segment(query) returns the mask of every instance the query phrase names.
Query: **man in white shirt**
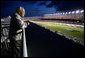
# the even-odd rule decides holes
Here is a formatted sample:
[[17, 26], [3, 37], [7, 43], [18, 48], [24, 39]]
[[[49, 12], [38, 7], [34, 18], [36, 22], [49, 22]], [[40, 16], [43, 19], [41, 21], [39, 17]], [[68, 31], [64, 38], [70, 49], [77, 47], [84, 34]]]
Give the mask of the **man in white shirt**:
[[[27, 24], [21, 19], [24, 17], [25, 13], [25, 9], [22, 7], [18, 7], [13, 17], [11, 18], [10, 25], [9, 37], [10, 41], [11, 53], [12, 51], [11, 55], [12, 54], [11, 56], [16, 57], [20, 57], [21, 55], [20, 56], [21, 51], [20, 53], [21, 48], [20, 50], [21, 46], [21, 42], [22, 36], [22, 29], [27, 27]], [[29, 24], [28, 23], [28, 25], [29, 25]]]

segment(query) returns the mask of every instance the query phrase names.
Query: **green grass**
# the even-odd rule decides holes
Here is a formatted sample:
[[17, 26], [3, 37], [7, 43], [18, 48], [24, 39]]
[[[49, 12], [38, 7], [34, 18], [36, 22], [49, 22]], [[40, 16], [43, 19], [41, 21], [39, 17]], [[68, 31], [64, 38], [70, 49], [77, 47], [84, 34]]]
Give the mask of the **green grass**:
[[[33, 22], [35, 23], [43, 26], [49, 28], [53, 29], [57, 31], [60, 31], [65, 33], [76, 37], [84, 40], [84, 29], [82, 29], [71, 27], [66, 26], [56, 25], [49, 23], [51, 24], [47, 23], [37, 22]], [[63, 29], [61, 28], [65, 28], [75, 30], [80, 31], [78, 32], [74, 32]]]

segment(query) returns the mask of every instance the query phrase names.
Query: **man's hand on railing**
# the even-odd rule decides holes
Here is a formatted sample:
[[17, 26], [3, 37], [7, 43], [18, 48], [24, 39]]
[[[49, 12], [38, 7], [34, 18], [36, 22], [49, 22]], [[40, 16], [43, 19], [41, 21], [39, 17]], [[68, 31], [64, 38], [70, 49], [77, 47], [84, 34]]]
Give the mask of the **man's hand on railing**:
[[25, 23], [28, 25], [31, 23], [27, 22]]

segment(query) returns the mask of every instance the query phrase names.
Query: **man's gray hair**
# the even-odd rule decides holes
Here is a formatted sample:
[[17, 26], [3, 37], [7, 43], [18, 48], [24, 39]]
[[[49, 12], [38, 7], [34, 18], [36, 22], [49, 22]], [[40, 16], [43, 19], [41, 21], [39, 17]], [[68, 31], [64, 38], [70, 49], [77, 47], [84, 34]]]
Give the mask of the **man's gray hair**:
[[24, 8], [20, 6], [20, 8], [19, 6], [16, 10], [17, 13], [21, 12]]

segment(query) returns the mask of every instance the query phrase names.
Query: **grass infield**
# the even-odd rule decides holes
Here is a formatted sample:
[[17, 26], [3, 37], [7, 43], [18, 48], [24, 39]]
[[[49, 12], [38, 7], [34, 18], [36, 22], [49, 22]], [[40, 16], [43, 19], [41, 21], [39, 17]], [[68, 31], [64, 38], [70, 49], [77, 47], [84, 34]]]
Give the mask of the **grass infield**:
[[[69, 35], [72, 35], [73, 36], [84, 40], [84, 29], [76, 28], [67, 26], [57, 25], [49, 23], [41, 22], [33, 22], [35, 23], [48, 28], [54, 29], [56, 31], [60, 31], [65, 33]], [[67, 30], [66, 29], [68, 29], [79, 31], [80, 32], [74, 32]], [[67, 28], [65, 29], [64, 29], [62, 28]]]

